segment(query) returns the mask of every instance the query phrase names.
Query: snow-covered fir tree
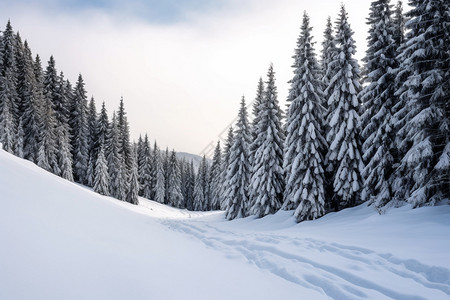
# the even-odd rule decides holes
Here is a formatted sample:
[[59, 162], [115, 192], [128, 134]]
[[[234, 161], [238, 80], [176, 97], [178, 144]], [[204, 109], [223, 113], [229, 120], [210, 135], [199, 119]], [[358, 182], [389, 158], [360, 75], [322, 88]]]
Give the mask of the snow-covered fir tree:
[[406, 23], [405, 17], [403, 13], [403, 6], [402, 1], [398, 1], [392, 14], [393, 32], [393, 39], [398, 50], [403, 43], [404, 43], [405, 35], [405, 21]]
[[176, 157], [176, 153], [173, 149], [169, 157], [168, 166], [169, 171], [168, 182], [168, 189], [167, 193], [168, 197], [167, 202], [171, 205], [178, 208], [184, 208], [184, 201], [183, 196], [181, 192], [181, 177], [179, 165], [178, 161]]
[[[329, 65], [333, 60], [333, 56], [337, 54], [337, 50], [335, 42], [335, 38], [333, 35], [333, 31], [332, 26], [331, 17], [328, 17], [327, 20], [326, 27], [323, 34], [323, 40], [322, 45], [320, 65], [321, 71], [322, 81], [325, 87], [328, 86], [331, 80], [334, 76], [337, 70]], [[324, 107], [326, 107], [327, 103], [326, 104], [326, 100], [323, 104]]]
[[329, 65], [329, 70], [334, 69], [338, 71], [331, 80], [325, 91], [326, 95], [330, 95], [327, 102], [329, 109], [329, 114], [327, 120], [328, 129], [326, 135], [326, 139], [328, 143], [329, 147], [326, 157], [327, 170], [332, 174], [332, 184], [335, 197], [333, 205], [336, 210], [342, 207], [353, 206], [357, 204], [359, 193], [362, 187], [362, 182], [361, 173], [363, 169], [363, 164], [360, 152], [361, 145], [360, 138], [360, 133], [358, 128], [360, 103], [357, 95], [361, 89], [359, 81], [359, 66], [354, 56], [356, 49], [355, 42], [352, 37], [353, 33], [348, 22], [347, 13], [342, 4], [336, 28], [336, 36], [335, 40], [338, 51]]
[[152, 160], [150, 146], [147, 133], [144, 138], [142, 142], [140, 158], [139, 167], [140, 189], [144, 198], [151, 199], [152, 195], [152, 176], [153, 172], [152, 167]]
[[138, 197], [139, 188], [138, 175], [138, 170], [137, 159], [136, 150], [131, 149], [131, 166], [129, 178], [127, 187], [127, 191], [125, 201], [126, 201], [137, 206], [139, 202]]
[[95, 102], [94, 97], [91, 97], [88, 107], [86, 119], [88, 129], [87, 142], [88, 150], [87, 150], [89, 158], [88, 160], [88, 164], [86, 176], [88, 186], [93, 186], [95, 173], [95, 166], [97, 159], [98, 154], [95, 148], [97, 137], [97, 114]]
[[80, 73], [74, 92], [74, 95], [71, 107], [69, 123], [70, 122], [72, 149], [73, 165], [74, 177], [75, 181], [85, 184], [87, 183], [87, 173], [89, 157], [88, 148], [88, 135], [87, 112], [87, 101], [86, 92], [84, 86], [85, 84]]
[[258, 113], [258, 122], [254, 125], [258, 128], [256, 139], [253, 143], [258, 145], [254, 152], [252, 172], [249, 188], [250, 205], [248, 213], [260, 217], [274, 213], [281, 207], [284, 185], [282, 164], [283, 166], [283, 145], [284, 135], [281, 123], [281, 112], [278, 101], [277, 90], [275, 83], [275, 74], [272, 63], [269, 68], [267, 76], [266, 89], [263, 95], [263, 99], [259, 106]]
[[57, 140], [56, 147], [56, 152], [57, 160], [60, 171], [59, 176], [70, 181], [73, 181], [73, 171], [72, 167], [73, 163], [72, 155], [70, 147], [70, 138], [67, 124], [62, 123], [57, 121], [57, 124], [55, 129], [56, 133]]
[[58, 138], [56, 130], [57, 123], [55, 115], [52, 107], [51, 100], [47, 97], [45, 97], [42, 119], [41, 136], [36, 163], [40, 167], [54, 174], [59, 176], [60, 172], [59, 165], [57, 159], [57, 147], [56, 142]]
[[203, 181], [202, 183], [201, 173], [198, 173], [195, 177], [195, 182], [193, 194], [193, 210], [196, 211], [203, 211], [204, 198]]
[[284, 147], [285, 190], [283, 208], [295, 210], [294, 215], [297, 221], [316, 219], [325, 213], [324, 164], [323, 153], [326, 146], [322, 121], [324, 110], [322, 105], [324, 96], [320, 79], [320, 69], [316, 59], [308, 14], [304, 13], [301, 32], [297, 41], [297, 47], [295, 51], [294, 78], [292, 79], [288, 99], [290, 103], [287, 118], [287, 135]]
[[228, 166], [229, 166], [231, 148], [233, 143], [234, 137], [234, 133], [233, 128], [234, 127], [230, 126], [228, 132], [223, 152], [223, 156], [221, 168], [222, 172], [221, 177], [222, 178], [221, 185], [221, 199], [220, 208], [221, 210], [225, 210], [228, 204], [226, 199], [227, 185], [228, 184], [227, 177]]
[[[28, 45], [27, 40], [24, 43], [24, 54], [21, 73], [22, 73], [22, 79], [20, 93], [21, 100], [23, 105], [22, 124], [24, 133], [23, 142], [23, 152], [25, 158], [33, 162], [35, 162], [36, 155], [38, 151], [38, 147], [40, 131], [39, 127], [40, 105], [43, 102], [38, 98], [38, 94], [37, 90], [41, 87], [37, 83], [34, 74], [34, 63], [32, 57], [31, 51]], [[42, 89], [39, 93], [42, 94]]]
[[251, 136], [252, 138], [250, 146], [250, 163], [253, 167], [254, 158], [256, 150], [259, 148], [261, 141], [257, 138], [260, 134], [262, 130], [258, 125], [261, 117], [260, 110], [261, 105], [264, 99], [264, 92], [265, 88], [263, 79], [260, 77], [257, 88], [256, 96], [254, 101], [252, 110], [253, 118], [251, 125]]
[[244, 97], [242, 97], [235, 133], [232, 146], [230, 150], [230, 154], [226, 180], [226, 191], [225, 195], [227, 204], [226, 209], [226, 218], [229, 220], [246, 217], [249, 203], [248, 186], [250, 182], [251, 168], [249, 158], [250, 130], [248, 120], [248, 116]]
[[10, 21], [8, 22], [0, 40], [0, 141], [3, 145], [3, 149], [11, 153], [14, 153], [14, 149], [17, 125], [17, 106], [18, 101], [17, 88], [17, 71], [15, 49], [16, 44], [15, 37]]
[[23, 123], [23, 119], [21, 116], [19, 120], [18, 127], [16, 136], [15, 140], [16, 138], [15, 152], [18, 157], [23, 158], [24, 158], [23, 145], [24, 147], [24, 136]]
[[65, 112], [66, 104], [61, 102], [66, 97], [59, 97], [59, 79], [57, 73], [55, 59], [51, 56], [46, 67], [44, 75], [43, 88], [44, 92], [44, 96], [50, 100], [52, 105], [52, 109], [55, 115], [57, 121], [64, 123], [67, 123], [67, 115]]
[[365, 80], [367, 84], [361, 92], [359, 96], [362, 102], [362, 109], [361, 122], [362, 130], [361, 134], [364, 141], [362, 148], [365, 165], [363, 173], [364, 185], [361, 197], [363, 201], [369, 200], [378, 208], [384, 205], [391, 200], [392, 196], [391, 188], [392, 184], [392, 174], [395, 162], [393, 154], [394, 150], [394, 138], [392, 108], [396, 102], [395, 91], [395, 70], [398, 66], [396, 58], [396, 44], [393, 38], [394, 32], [394, 26], [392, 21], [389, 0], [377, 0], [372, 2], [370, 9], [370, 14], [367, 22], [369, 26], [368, 48], [366, 52], [364, 72], [366, 76]]
[[210, 188], [211, 206], [211, 210], [216, 210], [220, 209], [220, 204], [222, 201], [221, 199], [222, 179], [221, 175], [222, 171], [221, 167], [222, 163], [221, 150], [220, 141], [218, 141], [215, 149], [212, 163], [210, 169]]
[[157, 148], [156, 143], [155, 145], [154, 152], [156, 163], [156, 179], [155, 192], [154, 190], [155, 195], [154, 200], [160, 203], [164, 203], [165, 201], [165, 197], [166, 193], [165, 188], [166, 187], [165, 180], [166, 176], [165, 175], [165, 171], [163, 159], [161, 151]]
[[151, 183], [150, 181], [151, 190], [150, 199], [155, 199], [156, 189], [157, 175], [158, 171], [157, 169], [159, 152], [156, 141], [155, 140], [151, 156]]
[[[103, 102], [102, 105], [96, 124], [96, 139], [94, 148], [94, 152], [98, 153], [101, 147], [106, 147], [104, 146], [108, 144], [108, 136], [109, 124], [109, 120], [107, 112], [105, 105], [105, 102]], [[105, 148], [104, 151], [105, 153]]]
[[204, 155], [202, 159], [202, 163], [200, 169], [199, 167], [199, 172], [201, 172], [202, 181], [203, 187], [204, 197], [203, 210], [207, 211], [211, 209], [211, 199], [210, 178], [210, 167], [205, 155]]
[[433, 0], [422, 1], [412, 0], [408, 3], [412, 8], [406, 15], [411, 19], [405, 24], [408, 30], [406, 42], [399, 57], [401, 63], [399, 76], [403, 75], [406, 79], [403, 83], [402, 89], [398, 92], [403, 108], [397, 112], [398, 123], [394, 125], [399, 129], [398, 134], [400, 138], [398, 143], [399, 147], [405, 154], [398, 169], [394, 189], [398, 198], [405, 199], [415, 207], [428, 204], [432, 204], [441, 199], [449, 197], [450, 167], [449, 123], [450, 73], [449, 69], [450, 61], [450, 36], [449, 17], [450, 5], [447, 1]]
[[110, 180], [108, 170], [107, 162], [105, 157], [104, 152], [103, 146], [101, 146], [97, 157], [95, 168], [95, 172], [93, 190], [98, 193], [107, 196], [109, 196], [110, 186], [109, 188]]
[[166, 147], [166, 149], [164, 153], [161, 153], [162, 162], [163, 162], [164, 173], [163, 173], [165, 178], [164, 182], [165, 182], [165, 189], [164, 203], [166, 204], [170, 204], [169, 199], [169, 186], [168, 188], [169, 182], [169, 177], [171, 176], [169, 167], [169, 163], [170, 157], [168, 147]]
[[127, 171], [131, 169], [131, 159], [132, 154], [130, 141], [129, 126], [125, 110], [124, 105], [123, 97], [121, 97], [119, 107], [117, 114], [117, 121], [119, 134], [120, 148], [120, 152], [125, 162], [126, 169]]
[[110, 179], [110, 195], [120, 200], [124, 200], [126, 195], [126, 177], [124, 173], [124, 162], [120, 152], [119, 153], [120, 146], [116, 115], [113, 113], [111, 124], [108, 133], [108, 143], [106, 147], [107, 156], [106, 154], [108, 170]]

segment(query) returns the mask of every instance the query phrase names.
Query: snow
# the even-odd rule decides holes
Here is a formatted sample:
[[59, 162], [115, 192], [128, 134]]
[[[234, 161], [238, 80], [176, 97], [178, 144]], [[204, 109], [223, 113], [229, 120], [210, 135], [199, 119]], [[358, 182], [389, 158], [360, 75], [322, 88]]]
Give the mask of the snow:
[[412, 209], [408, 206], [389, 210], [381, 216], [371, 207], [364, 205], [329, 214], [317, 220], [296, 223], [291, 211], [284, 211], [259, 219], [252, 217], [225, 222], [224, 212], [192, 212], [173, 208], [140, 198], [140, 205], [136, 206], [97, 194], [88, 189], [59, 178], [26, 161], [0, 150], [0, 299], [300, 299], [450, 299], [450, 205]]

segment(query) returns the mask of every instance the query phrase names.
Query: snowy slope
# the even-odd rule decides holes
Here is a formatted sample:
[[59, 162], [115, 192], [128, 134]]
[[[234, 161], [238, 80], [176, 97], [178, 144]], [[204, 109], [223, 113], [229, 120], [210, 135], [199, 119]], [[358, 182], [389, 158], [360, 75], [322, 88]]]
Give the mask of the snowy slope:
[[257, 220], [250, 218], [227, 222], [221, 212], [201, 213], [175, 209], [142, 199], [138, 207], [96, 194], [83, 187], [70, 183], [40, 169], [30, 163], [0, 150], [0, 299], [302, 299], [450, 299], [450, 205], [411, 210], [406, 207], [392, 210], [380, 217], [372, 208], [362, 206], [331, 214], [313, 222], [295, 223], [289, 212], [283, 212]]

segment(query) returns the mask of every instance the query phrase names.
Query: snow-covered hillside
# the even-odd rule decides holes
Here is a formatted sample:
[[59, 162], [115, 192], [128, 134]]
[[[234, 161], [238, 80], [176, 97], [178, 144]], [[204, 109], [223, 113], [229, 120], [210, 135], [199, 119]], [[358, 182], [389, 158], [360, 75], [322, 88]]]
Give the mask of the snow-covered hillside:
[[328, 215], [316, 221], [296, 224], [290, 212], [282, 212], [260, 219], [249, 218], [225, 222], [223, 212], [201, 213], [175, 209], [142, 199], [138, 207], [96, 194], [81, 186], [73, 184], [40, 169], [31, 163], [0, 150], [0, 299], [446, 299], [450, 299], [450, 205], [412, 209], [405, 207], [391, 210], [380, 216], [371, 207], [361, 206]]

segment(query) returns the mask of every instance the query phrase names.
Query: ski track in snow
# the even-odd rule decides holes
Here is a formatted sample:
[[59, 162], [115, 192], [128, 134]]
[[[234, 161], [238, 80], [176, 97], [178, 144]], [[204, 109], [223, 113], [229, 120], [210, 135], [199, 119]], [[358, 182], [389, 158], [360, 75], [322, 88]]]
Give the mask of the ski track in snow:
[[[196, 238], [209, 247], [222, 252], [230, 259], [244, 259], [257, 267], [298, 285], [321, 292], [326, 297], [334, 299], [403, 299], [413, 300], [434, 299], [445, 299], [450, 298], [450, 271], [445, 268], [425, 265], [415, 260], [402, 260], [390, 254], [377, 253], [369, 249], [340, 244], [333, 242], [329, 243], [309, 238], [297, 238], [290, 236], [275, 235], [268, 233], [236, 233], [218, 228], [210, 223], [199, 221], [186, 221], [165, 219], [160, 222], [173, 230]], [[330, 266], [326, 261], [334, 261]], [[419, 296], [415, 290], [421, 291]]]

